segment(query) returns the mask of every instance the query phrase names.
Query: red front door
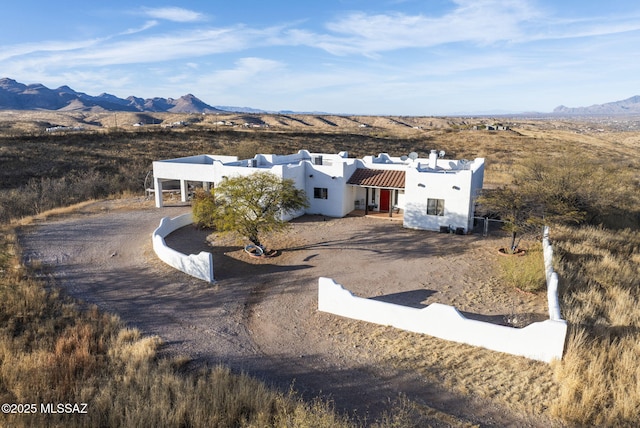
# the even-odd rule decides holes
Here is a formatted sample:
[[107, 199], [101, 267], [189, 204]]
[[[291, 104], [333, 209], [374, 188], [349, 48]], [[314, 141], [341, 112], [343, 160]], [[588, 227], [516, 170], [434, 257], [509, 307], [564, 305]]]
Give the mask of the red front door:
[[390, 209], [390, 190], [381, 189], [380, 192], [380, 211], [383, 211], [388, 212]]

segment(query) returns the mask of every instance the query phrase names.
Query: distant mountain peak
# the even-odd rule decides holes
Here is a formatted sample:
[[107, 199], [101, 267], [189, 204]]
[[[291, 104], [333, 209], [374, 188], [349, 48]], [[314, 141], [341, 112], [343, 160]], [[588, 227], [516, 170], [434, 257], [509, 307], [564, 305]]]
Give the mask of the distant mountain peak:
[[0, 109], [23, 110], [32, 110], [36, 109], [55, 110], [94, 111], [98, 110], [115, 111], [141, 111], [195, 113], [218, 112], [223, 111], [205, 103], [190, 93], [177, 99], [156, 97], [149, 99], [144, 99], [132, 96], [123, 99], [111, 94], [103, 93], [97, 96], [91, 96], [74, 90], [65, 84], [56, 89], [50, 89], [39, 83], [25, 85], [10, 78], [0, 78]]
[[578, 107], [572, 108], [561, 105], [556, 107], [552, 113], [570, 115], [631, 115], [640, 114], [640, 95], [636, 95], [624, 100], [600, 104], [596, 104], [586, 107]]
[[55, 91], [69, 93], [76, 93], [73, 89], [66, 85], [63, 85], [56, 89]]
[[23, 85], [17, 82], [17, 81], [10, 78], [6, 78], [6, 77], [4, 78], [0, 78], [0, 85], [4, 85], [2, 86], [9, 85]]

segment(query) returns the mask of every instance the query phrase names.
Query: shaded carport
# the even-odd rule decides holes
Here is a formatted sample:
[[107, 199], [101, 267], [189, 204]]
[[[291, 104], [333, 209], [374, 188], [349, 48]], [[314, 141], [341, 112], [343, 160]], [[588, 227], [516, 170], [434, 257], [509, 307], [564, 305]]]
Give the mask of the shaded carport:
[[153, 162], [153, 190], [155, 194], [155, 203], [158, 208], [163, 207], [163, 183], [167, 181], [179, 181], [180, 187], [181, 201], [185, 203], [188, 199], [188, 188], [189, 182], [200, 182], [206, 190], [214, 183], [215, 175], [214, 160], [211, 156], [203, 155]]

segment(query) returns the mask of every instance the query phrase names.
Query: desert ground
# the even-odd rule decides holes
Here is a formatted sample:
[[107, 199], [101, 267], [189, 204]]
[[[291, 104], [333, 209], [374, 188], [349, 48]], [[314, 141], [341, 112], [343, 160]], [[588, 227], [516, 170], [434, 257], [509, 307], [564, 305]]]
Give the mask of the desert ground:
[[[69, 294], [121, 316], [124, 321], [164, 340], [163, 353], [177, 357], [197, 377], [201, 365], [224, 363], [287, 391], [293, 385], [311, 404], [317, 395], [334, 401], [336, 409], [367, 423], [387, 409], [414, 416], [417, 405], [428, 426], [636, 426], [639, 398], [638, 286], [640, 122], [637, 117], [463, 117], [459, 118], [228, 114], [218, 115], [88, 112], [4, 111], [0, 118], [0, 223], [20, 228], [26, 263]], [[246, 259], [240, 238], [215, 236], [207, 243], [208, 232], [185, 227], [167, 240], [183, 252], [213, 251], [218, 283], [212, 286], [177, 272], [155, 259], [148, 236], [162, 217], [188, 211], [185, 205], [156, 210], [143, 197], [153, 161], [205, 153], [251, 157], [256, 153], [292, 154], [301, 149], [320, 152], [348, 151], [351, 158], [386, 152], [393, 156], [439, 149], [456, 159], [486, 158], [484, 190], [516, 183], [517, 173], [540, 165], [550, 183], [565, 182], [570, 193], [586, 203], [587, 218], [580, 224], [556, 224], [552, 229], [563, 316], [570, 325], [563, 361], [547, 364], [338, 317], [316, 311], [317, 278], [328, 275], [359, 296], [386, 300], [419, 307], [436, 301], [453, 305], [471, 317], [520, 326], [547, 314], [543, 297], [514, 290], [514, 279], [505, 279], [505, 258], [496, 264], [496, 249], [509, 241], [497, 235], [461, 237], [403, 230], [397, 223], [358, 218], [337, 219], [306, 217], [295, 221], [287, 233], [268, 237], [267, 244], [283, 251], [279, 257], [267, 260]], [[26, 330], [23, 336], [35, 339], [13, 353], [15, 361], [21, 361], [26, 348], [35, 356], [57, 350]], [[75, 318], [59, 320], [56, 305], [68, 305], [62, 298], [52, 307], [50, 327], [64, 321], [73, 327]], [[484, 124], [506, 124], [507, 131], [486, 131]], [[31, 290], [30, 274], [14, 279]], [[0, 249], [0, 263], [7, 265], [11, 252]], [[51, 133], [44, 129], [55, 126], [80, 128]], [[511, 270], [517, 281], [527, 277], [517, 266]], [[21, 295], [6, 290], [6, 305]], [[19, 392], [25, 389], [22, 377], [11, 386]], [[125, 199], [89, 203], [85, 201], [116, 197]], [[562, 424], [544, 417], [562, 417]], [[53, 333], [50, 340], [67, 340]], [[178, 121], [187, 125], [164, 127]]]
[[163, 352], [167, 355], [192, 357], [194, 366], [222, 363], [285, 390], [292, 386], [308, 399], [319, 396], [333, 401], [337, 410], [364, 420], [374, 420], [404, 397], [420, 405], [431, 416], [433, 426], [463, 425], [498, 426], [551, 426], [558, 422], [518, 411], [488, 397], [465, 394], [443, 375], [441, 382], [417, 368], [413, 370], [392, 340], [403, 335], [407, 342], [435, 348], [462, 349], [461, 359], [476, 354], [490, 355], [496, 370], [513, 370], [513, 364], [547, 366], [520, 358], [442, 341], [319, 312], [317, 308], [317, 277], [328, 276], [358, 295], [420, 308], [434, 301], [455, 306], [467, 316], [503, 324], [523, 324], [546, 317], [545, 296], [520, 292], [499, 282], [493, 266], [504, 237], [473, 235], [461, 236], [403, 229], [398, 221], [360, 217], [331, 218], [307, 215], [293, 221], [289, 230], [267, 237], [267, 246], [281, 250], [279, 256], [267, 259], [249, 258], [242, 249], [243, 240], [228, 235], [220, 236], [188, 225], [168, 236], [166, 244], [184, 253], [213, 252], [217, 284], [212, 285], [178, 272], [160, 262], [152, 251], [150, 235], [162, 217], [182, 214], [191, 208], [179, 205], [156, 209], [149, 200], [138, 198], [97, 202], [68, 215], [27, 226], [19, 233], [25, 261], [43, 272], [69, 295], [119, 316], [148, 335], [158, 335], [164, 342]]

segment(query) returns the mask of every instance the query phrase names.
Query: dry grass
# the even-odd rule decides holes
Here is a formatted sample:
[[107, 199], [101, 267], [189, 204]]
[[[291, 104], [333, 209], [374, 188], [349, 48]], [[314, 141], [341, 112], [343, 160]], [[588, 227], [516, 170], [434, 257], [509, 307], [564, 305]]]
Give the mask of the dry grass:
[[616, 426], [632, 426], [636, 424], [640, 413], [640, 288], [640, 232], [633, 230], [613, 231], [592, 226], [579, 229], [563, 228], [556, 230], [552, 237], [556, 248], [556, 268], [561, 279], [561, 291], [563, 315], [570, 323], [571, 331], [564, 360], [556, 366], [556, 376], [561, 386], [559, 399], [552, 408], [553, 413], [567, 420], [583, 425]]
[[[418, 373], [425, 382], [425, 387], [444, 388], [462, 396], [480, 397], [494, 403], [506, 406], [519, 413], [535, 415], [550, 416], [548, 410], [553, 404], [560, 391], [560, 386], [554, 377], [554, 368], [548, 364], [506, 354], [499, 353], [471, 346], [443, 340], [420, 334], [401, 331], [390, 327], [364, 326], [356, 320], [341, 320], [333, 336], [343, 338], [346, 353], [356, 353], [351, 358], [373, 358], [381, 367], [387, 365]], [[360, 357], [356, 354], [359, 350], [367, 355]]]
[[74, 302], [60, 296], [54, 290], [46, 291], [42, 283], [31, 278], [29, 273], [19, 262], [14, 233], [5, 227], [0, 234], [0, 403], [34, 403], [40, 411], [40, 403], [87, 403], [87, 414], [3, 414], [0, 418], [0, 425], [19, 427], [41, 426], [62, 427], [111, 426], [215, 427], [240, 426], [254, 427], [275, 426], [310, 426], [327, 427], [354, 426], [352, 422], [336, 414], [329, 403], [318, 401], [306, 403], [293, 393], [285, 394], [271, 390], [261, 383], [247, 376], [234, 374], [224, 367], [202, 369], [195, 373], [183, 370], [186, 359], [164, 359], [156, 356], [162, 341], [156, 337], [143, 337], [137, 330], [124, 327], [117, 317], [99, 312], [95, 307], [82, 312]]
[[524, 291], [533, 292], [544, 290], [546, 286], [546, 282], [541, 242], [523, 242], [519, 245], [527, 250], [523, 256], [511, 255], [507, 255], [500, 258], [498, 263], [500, 268], [501, 278], [503, 282]]
[[[597, 180], [615, 184], [616, 205], [605, 222], [612, 230], [590, 226], [551, 228], [560, 283], [563, 316], [569, 321], [570, 333], [563, 361], [550, 365], [376, 326], [368, 336], [349, 335], [349, 346], [383, 349], [379, 362], [419, 371], [425, 379], [458, 392], [486, 397], [527, 413], [555, 416], [578, 426], [635, 426], [640, 412], [640, 252], [639, 133], [606, 128], [605, 132], [589, 132], [589, 128], [604, 126], [558, 121], [519, 121], [512, 132], [471, 131], [469, 121], [437, 118], [407, 118], [260, 116], [271, 127], [255, 131], [213, 126], [218, 117], [206, 116], [188, 128], [167, 131], [152, 126], [133, 131], [104, 131], [115, 125], [115, 117], [90, 114], [21, 118], [11, 115], [1, 124], [0, 153], [3, 164], [0, 194], [0, 217], [3, 221], [94, 197], [87, 193], [67, 199], [58, 197], [74, 186], [67, 173], [73, 167], [77, 178], [85, 175], [104, 187], [91, 187], [98, 197], [128, 191], [141, 192], [152, 160], [204, 153], [249, 155], [253, 152], [289, 153], [303, 148], [324, 152], [348, 151], [352, 157], [385, 152], [396, 155], [442, 149], [452, 158], [486, 157], [485, 188], [510, 183], [514, 165], [524, 158], [557, 159], [579, 156], [583, 165], [594, 165]], [[304, 403], [295, 396], [270, 392], [263, 385], [219, 367], [188, 375], [179, 362], [157, 359], [158, 339], [140, 337], [138, 332], [124, 329], [116, 318], [93, 310], [85, 312], [32, 279], [16, 260], [10, 229], [0, 232], [0, 398], [5, 402], [90, 401], [91, 420], [68, 416], [6, 417], [4, 425], [31, 426], [48, 423], [54, 426], [118, 425], [211, 426], [345, 426], [349, 423], [331, 412], [330, 406], [321, 402]], [[384, 426], [407, 426], [420, 413], [413, 404], [404, 404], [380, 423]], [[101, 123], [100, 130], [82, 134], [44, 135], [43, 126]], [[536, 250], [525, 263], [532, 273], [529, 284], [537, 283]], [[256, 115], [228, 115], [241, 124]], [[119, 124], [138, 121], [135, 117], [119, 116]], [[165, 120], [185, 120], [180, 116], [156, 117]], [[358, 331], [347, 323], [341, 327], [345, 331]], [[54, 199], [42, 189], [58, 192]]]

